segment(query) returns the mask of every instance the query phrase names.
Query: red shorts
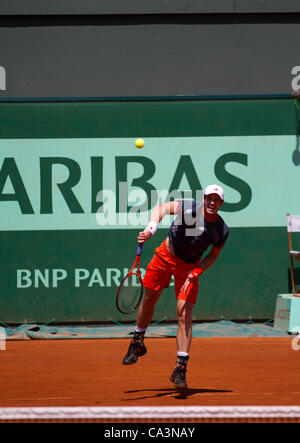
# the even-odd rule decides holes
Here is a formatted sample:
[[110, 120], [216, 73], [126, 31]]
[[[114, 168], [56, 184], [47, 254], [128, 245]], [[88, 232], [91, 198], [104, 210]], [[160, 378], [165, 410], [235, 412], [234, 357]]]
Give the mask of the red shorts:
[[194, 263], [187, 263], [177, 257], [172, 256], [166, 246], [166, 240], [155, 250], [155, 254], [147, 267], [143, 282], [144, 286], [149, 289], [157, 291], [161, 290], [169, 286], [172, 275], [174, 275], [175, 285], [175, 291], [177, 299], [185, 300], [193, 304], [196, 303], [199, 285], [197, 279], [192, 283], [191, 283], [185, 295], [181, 289], [188, 275], [193, 269], [199, 265], [200, 260]]

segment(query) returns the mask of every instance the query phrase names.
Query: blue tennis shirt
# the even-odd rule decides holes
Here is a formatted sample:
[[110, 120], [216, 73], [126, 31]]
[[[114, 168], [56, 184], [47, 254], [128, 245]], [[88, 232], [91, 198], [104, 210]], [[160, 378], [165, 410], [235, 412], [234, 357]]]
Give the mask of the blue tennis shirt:
[[204, 213], [203, 202], [197, 201], [182, 200], [179, 205], [176, 217], [169, 230], [168, 236], [176, 256], [188, 263], [194, 262], [200, 259], [202, 255], [207, 248], [212, 245], [217, 248], [222, 248], [229, 235], [229, 229], [220, 215], [215, 223], [207, 223], [204, 219]]

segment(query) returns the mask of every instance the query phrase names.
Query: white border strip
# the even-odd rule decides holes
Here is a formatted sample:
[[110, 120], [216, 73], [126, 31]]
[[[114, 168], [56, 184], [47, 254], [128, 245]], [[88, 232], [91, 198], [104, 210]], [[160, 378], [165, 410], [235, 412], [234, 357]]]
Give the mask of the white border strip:
[[285, 418], [289, 417], [293, 418], [300, 417], [300, 406], [215, 406], [205, 406], [195, 407], [190, 407], [30, 407], [10, 407], [0, 408], [0, 420], [10, 420], [27, 419], [31, 420], [56, 419], [132, 419], [141, 419], [146, 418], [150, 419], [179, 418], [265, 418]]

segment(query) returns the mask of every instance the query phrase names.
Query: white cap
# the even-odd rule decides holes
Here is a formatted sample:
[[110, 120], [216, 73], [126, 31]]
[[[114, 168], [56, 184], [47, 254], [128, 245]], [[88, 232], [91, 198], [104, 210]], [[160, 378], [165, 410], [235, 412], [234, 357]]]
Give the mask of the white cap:
[[215, 194], [219, 195], [219, 196], [224, 202], [224, 192], [222, 188], [218, 185], [213, 184], [215, 185], [210, 185], [206, 187], [204, 191], [204, 195]]

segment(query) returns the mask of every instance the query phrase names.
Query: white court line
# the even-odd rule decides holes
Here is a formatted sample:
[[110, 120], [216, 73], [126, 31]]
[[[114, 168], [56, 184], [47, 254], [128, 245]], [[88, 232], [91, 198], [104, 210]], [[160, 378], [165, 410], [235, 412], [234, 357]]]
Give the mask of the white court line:
[[119, 419], [149, 418], [151, 419], [174, 418], [275, 418], [300, 417], [300, 406], [218, 406], [164, 407], [156, 407], [151, 407], [27, 407], [10, 407], [0, 408], [0, 420], [35, 419]]

